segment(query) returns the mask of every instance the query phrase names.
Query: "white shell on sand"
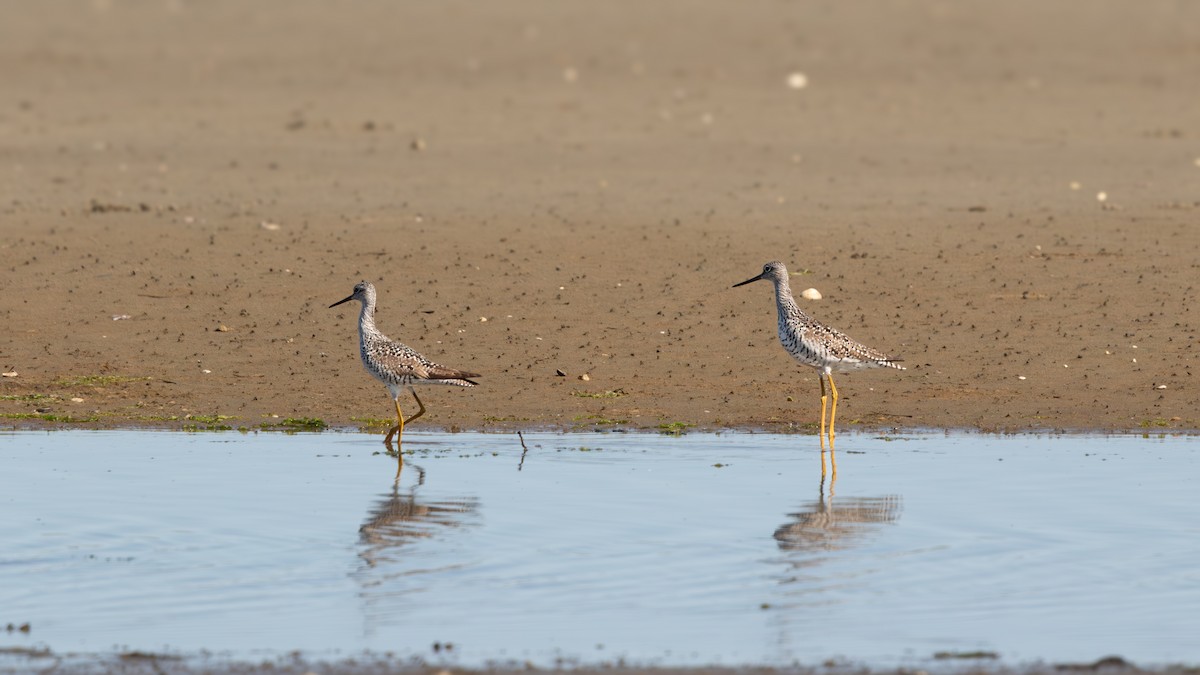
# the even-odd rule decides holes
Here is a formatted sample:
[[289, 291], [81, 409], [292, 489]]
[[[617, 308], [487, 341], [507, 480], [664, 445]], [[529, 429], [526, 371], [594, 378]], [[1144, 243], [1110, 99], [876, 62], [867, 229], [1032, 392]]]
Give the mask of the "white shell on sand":
[[801, 297], [811, 300], [818, 300], [822, 299], [822, 295], [817, 289], [813, 288], [809, 288], [801, 292]]

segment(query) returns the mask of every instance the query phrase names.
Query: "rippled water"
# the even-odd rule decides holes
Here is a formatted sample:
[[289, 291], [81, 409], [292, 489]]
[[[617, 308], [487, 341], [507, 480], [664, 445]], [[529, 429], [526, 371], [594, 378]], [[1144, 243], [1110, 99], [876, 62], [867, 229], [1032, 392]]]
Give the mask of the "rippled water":
[[405, 448], [413, 451], [397, 484], [395, 459], [379, 455], [379, 438], [354, 434], [263, 435], [132, 432], [20, 432], [0, 436], [0, 624], [30, 622], [30, 633], [0, 631], [0, 646], [44, 645], [61, 652], [103, 652], [116, 648], [181, 651], [212, 650], [244, 659], [299, 649], [318, 656], [371, 651], [430, 656], [433, 643], [453, 645], [435, 656], [463, 666], [502, 661], [665, 664], [813, 664], [832, 656], [877, 666], [921, 662], [937, 652], [993, 651], [1006, 661], [1089, 660], [1112, 653], [1143, 664], [1200, 661], [1200, 558], [1199, 439], [1193, 437], [916, 435], [839, 437], [836, 478], [823, 476], [815, 437], [762, 435], [527, 434], [527, 455], [515, 435], [408, 433]]

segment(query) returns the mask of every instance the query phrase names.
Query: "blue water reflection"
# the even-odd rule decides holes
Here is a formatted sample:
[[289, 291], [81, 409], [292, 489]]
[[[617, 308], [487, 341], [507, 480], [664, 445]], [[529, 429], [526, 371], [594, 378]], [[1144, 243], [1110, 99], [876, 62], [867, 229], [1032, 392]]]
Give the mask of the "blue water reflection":
[[395, 459], [377, 453], [378, 438], [354, 434], [262, 435], [135, 432], [21, 432], [0, 437], [0, 623], [30, 621], [32, 631], [0, 633], [0, 646], [46, 645], [57, 651], [101, 652], [119, 646], [145, 650], [214, 651], [247, 658], [299, 649], [317, 656], [373, 651], [426, 656], [464, 665], [503, 661], [664, 664], [812, 664], [838, 657], [878, 666], [921, 663], [937, 651], [993, 650], [1006, 660], [1090, 660], [1113, 652], [1145, 664], [1200, 660], [1196, 608], [1200, 606], [1200, 501], [1194, 498], [1199, 443], [1192, 437], [1000, 436], [941, 434], [839, 436], [837, 474], [823, 475], [814, 437], [765, 435], [526, 434], [526, 454], [515, 435], [414, 433], [404, 439], [409, 455], [399, 476]]

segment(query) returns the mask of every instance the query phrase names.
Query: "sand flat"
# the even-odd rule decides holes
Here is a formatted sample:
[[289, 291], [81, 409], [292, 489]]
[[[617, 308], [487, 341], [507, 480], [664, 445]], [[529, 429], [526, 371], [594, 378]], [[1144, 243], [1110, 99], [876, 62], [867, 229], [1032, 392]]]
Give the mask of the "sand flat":
[[819, 408], [816, 372], [793, 364], [776, 342], [773, 304], [766, 286], [730, 289], [774, 258], [788, 263], [795, 292], [814, 286], [824, 299], [804, 303], [816, 317], [881, 350], [904, 356], [909, 370], [854, 373], [839, 378], [841, 425], [981, 428], [987, 430], [1197, 428], [1195, 285], [1200, 254], [1195, 80], [1200, 68], [1200, 7], [1172, 2], [755, 2], [567, 3], [551, 1], [396, 3], [102, 1], [24, 4], [0, 23], [0, 65], [6, 92], [0, 107], [0, 366], [0, 411], [16, 424], [182, 425], [189, 414], [226, 415], [236, 427], [292, 417], [343, 425], [390, 414], [386, 393], [358, 364], [354, 308], [326, 309], [364, 278], [380, 288], [379, 327], [439, 362], [484, 374], [478, 389], [430, 391], [424, 424], [445, 428], [657, 428], [659, 424], [781, 429], [815, 425]]

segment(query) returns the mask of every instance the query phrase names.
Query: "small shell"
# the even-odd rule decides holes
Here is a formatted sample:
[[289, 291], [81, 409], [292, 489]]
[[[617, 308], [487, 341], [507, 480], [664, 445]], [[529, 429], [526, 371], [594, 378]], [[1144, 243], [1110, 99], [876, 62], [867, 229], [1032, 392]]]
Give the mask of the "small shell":
[[817, 289], [813, 288], [809, 288], [801, 292], [801, 296], [806, 299], [811, 300], [818, 300], [822, 299], [822, 295]]

